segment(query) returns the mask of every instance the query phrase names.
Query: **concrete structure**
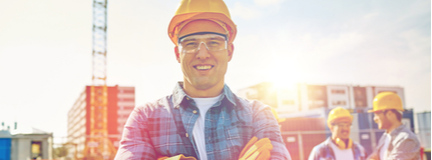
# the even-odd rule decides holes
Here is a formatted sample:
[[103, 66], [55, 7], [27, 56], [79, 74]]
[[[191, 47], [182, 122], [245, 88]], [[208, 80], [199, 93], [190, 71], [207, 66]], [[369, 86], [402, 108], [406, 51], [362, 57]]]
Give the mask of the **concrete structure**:
[[13, 135], [12, 139], [11, 156], [11, 160], [15, 160], [34, 159], [38, 158], [45, 159], [52, 159], [52, 152], [53, 150], [52, 145], [53, 141], [53, 137], [52, 133], [33, 133], [31, 134], [19, 134]]
[[[109, 117], [107, 121], [109, 138], [115, 148], [118, 148], [124, 125], [129, 115], [135, 107], [135, 87], [108, 86], [108, 109], [107, 113]], [[86, 86], [84, 90], [80, 95], [68, 113], [68, 143], [70, 144], [76, 144], [77, 157], [83, 157], [83, 151], [87, 143], [87, 138], [89, 138], [90, 132], [90, 114], [90, 86]], [[70, 157], [74, 157], [75, 153], [75, 147], [71, 146], [69, 153]]]
[[325, 85], [305, 84], [303, 83], [294, 85], [293, 87], [274, 87], [270, 82], [265, 82], [239, 90], [237, 94], [243, 98], [258, 100], [275, 108], [280, 113], [300, 113], [306, 111], [308, 112], [314, 110], [322, 108], [329, 109], [339, 106], [349, 109], [356, 109], [363, 110], [366, 108], [372, 108], [373, 97], [381, 92], [388, 91], [397, 93], [401, 98], [405, 107], [405, 102], [404, 89], [396, 86], [364, 86], [342, 85]]
[[10, 160], [17, 160], [38, 159], [36, 158], [45, 159], [53, 159], [53, 133], [45, 132], [34, 128], [28, 127], [29, 128], [16, 129], [11, 131], [12, 138], [11, 143], [11, 153]]

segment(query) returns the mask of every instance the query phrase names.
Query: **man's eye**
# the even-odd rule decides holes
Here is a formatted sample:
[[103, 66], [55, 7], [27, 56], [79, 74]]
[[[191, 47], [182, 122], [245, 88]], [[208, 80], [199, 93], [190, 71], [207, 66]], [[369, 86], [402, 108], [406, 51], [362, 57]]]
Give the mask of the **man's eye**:
[[186, 46], [194, 46], [198, 43], [192, 42], [188, 42], [187, 44], [186, 42]]
[[216, 46], [220, 45], [220, 42], [215, 41], [211, 41], [210, 44], [212, 46]]

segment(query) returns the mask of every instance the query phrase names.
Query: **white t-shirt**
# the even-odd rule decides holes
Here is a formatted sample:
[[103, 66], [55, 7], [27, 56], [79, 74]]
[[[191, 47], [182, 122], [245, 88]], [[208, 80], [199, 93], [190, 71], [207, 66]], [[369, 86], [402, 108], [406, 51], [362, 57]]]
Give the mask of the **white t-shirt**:
[[194, 125], [193, 130], [193, 137], [199, 153], [200, 159], [201, 160], [207, 160], [207, 155], [205, 143], [205, 136], [204, 132], [205, 126], [205, 116], [209, 108], [211, 108], [219, 99], [221, 95], [218, 95], [220, 96], [209, 98], [192, 98], [195, 102], [199, 110], [199, 116]]
[[383, 133], [383, 136], [385, 136], [385, 141], [383, 145], [380, 149], [380, 151], [379, 155], [381, 160], [387, 159], [386, 158], [386, 156], [389, 145], [391, 138], [389, 134], [385, 133]]
[[338, 160], [354, 160], [354, 157], [353, 152], [351, 148], [349, 149], [345, 149], [341, 150], [337, 145], [332, 142], [331, 141], [330, 145], [333, 150], [333, 151], [335, 155], [335, 159]]

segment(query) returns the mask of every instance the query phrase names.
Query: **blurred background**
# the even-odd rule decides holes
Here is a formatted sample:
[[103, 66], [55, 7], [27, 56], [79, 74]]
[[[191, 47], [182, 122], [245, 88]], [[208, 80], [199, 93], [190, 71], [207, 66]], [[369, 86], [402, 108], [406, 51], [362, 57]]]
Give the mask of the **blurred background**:
[[[382, 91], [391, 91], [401, 95], [406, 110], [404, 114], [405, 121], [421, 138], [422, 146], [430, 149], [431, 71], [431, 2], [427, 0], [397, 1], [375, 1], [371, 0], [357, 1], [332, 0], [328, 1], [262, 0], [231, 0], [225, 2], [238, 29], [233, 57], [226, 75], [226, 83], [237, 95], [250, 99], [258, 99], [276, 108], [280, 116], [286, 119], [281, 126], [287, 146], [294, 159], [305, 159], [313, 146], [323, 141], [330, 134], [325, 125], [303, 128], [289, 124], [308, 124], [325, 120], [328, 110], [337, 106], [348, 108], [357, 118], [352, 138], [364, 144], [369, 153], [382, 132], [376, 129], [370, 115], [363, 112], [372, 106], [373, 96]], [[34, 141], [24, 143], [32, 150], [31, 155], [20, 155], [24, 158], [41, 157], [45, 159], [60, 157], [76, 158], [81, 156], [86, 145], [98, 145], [86, 143], [88, 99], [92, 82], [92, 49], [93, 1], [87, 0], [63, 1], [41, 0], [37, 1], [25, 0], [0, 0], [0, 120], [2, 124], [3, 136], [11, 140], [29, 136], [37, 136]], [[182, 73], [174, 55], [174, 46], [167, 34], [167, 27], [180, 1], [176, 0], [155, 1], [141, 0], [109, 0], [107, 7], [106, 80], [108, 87], [108, 129], [112, 145], [116, 148], [124, 123], [133, 107], [155, 100], [171, 93], [177, 81], [182, 81]], [[307, 142], [303, 139], [311, 134], [318, 139]], [[10, 154], [11, 159], [19, 157]]]

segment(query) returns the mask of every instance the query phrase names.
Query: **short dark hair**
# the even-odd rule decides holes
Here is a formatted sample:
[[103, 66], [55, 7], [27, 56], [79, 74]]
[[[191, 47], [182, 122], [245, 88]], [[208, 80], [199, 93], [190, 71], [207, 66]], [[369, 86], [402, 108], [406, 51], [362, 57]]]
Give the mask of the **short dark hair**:
[[384, 113], [385, 114], [389, 111], [394, 113], [395, 114], [398, 121], [401, 121], [402, 120], [402, 116], [401, 112], [397, 111], [399, 110], [394, 109], [390, 109], [388, 110], [384, 110], [383, 114]]

